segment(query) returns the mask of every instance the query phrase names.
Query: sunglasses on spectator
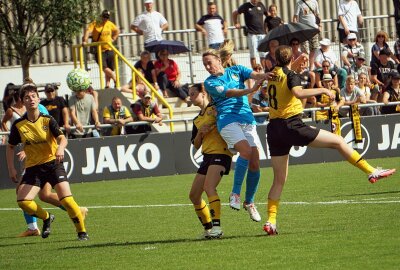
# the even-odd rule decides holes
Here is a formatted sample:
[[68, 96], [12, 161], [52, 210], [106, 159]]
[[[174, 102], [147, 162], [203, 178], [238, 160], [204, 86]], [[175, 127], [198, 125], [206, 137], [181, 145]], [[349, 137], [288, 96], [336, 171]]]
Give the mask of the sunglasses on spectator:
[[325, 68], [329, 68], [331, 66], [327, 65], [324, 65], [321, 67]]

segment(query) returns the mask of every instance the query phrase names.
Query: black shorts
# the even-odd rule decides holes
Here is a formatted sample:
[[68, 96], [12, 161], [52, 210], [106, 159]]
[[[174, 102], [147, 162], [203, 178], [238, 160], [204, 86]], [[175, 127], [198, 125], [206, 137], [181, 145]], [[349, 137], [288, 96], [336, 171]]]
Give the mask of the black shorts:
[[271, 119], [267, 127], [267, 140], [271, 157], [272, 156], [279, 156], [288, 155], [292, 146], [305, 146], [314, 141], [319, 133], [319, 129], [308, 126], [301, 120], [300, 116], [297, 115], [287, 119]]
[[228, 175], [230, 170], [232, 159], [230, 156], [223, 154], [204, 154], [203, 157], [203, 161], [200, 166], [200, 167], [197, 172], [197, 173], [202, 175], [206, 175], [208, 170], [208, 167], [212, 165], [219, 165], [224, 167], [225, 169], [224, 175]]
[[[114, 70], [114, 53], [112, 50], [109, 50], [102, 52], [102, 63], [103, 69], [108, 68], [109, 68], [112, 70]], [[98, 59], [98, 55], [96, 53], [95, 55], [95, 59], [97, 63], [99, 63]]]
[[63, 163], [58, 163], [57, 164], [55, 160], [42, 164], [26, 168], [25, 173], [23, 176], [20, 184], [26, 184], [36, 186], [43, 188], [46, 183], [50, 183], [52, 187], [59, 183], [67, 180], [67, 174], [64, 168]]

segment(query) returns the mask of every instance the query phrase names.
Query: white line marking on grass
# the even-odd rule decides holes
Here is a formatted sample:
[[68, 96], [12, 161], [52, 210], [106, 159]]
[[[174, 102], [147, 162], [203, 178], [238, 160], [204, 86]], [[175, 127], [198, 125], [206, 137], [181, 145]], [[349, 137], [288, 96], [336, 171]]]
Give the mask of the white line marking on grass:
[[[374, 199], [372, 198], [368, 198], [360, 200], [341, 200], [318, 202], [282, 202], [279, 204], [290, 205], [328, 205], [351, 204], [395, 204], [400, 203], [399, 197], [390, 197], [386, 198], [379, 198]], [[100, 209], [121, 208], [149, 208], [172, 207], [179, 207], [194, 206], [191, 204], [155, 204], [153, 205], [114, 205], [92, 206], [86, 206], [87, 208], [92, 209]], [[0, 208], [0, 211], [12, 211], [21, 210], [20, 208]], [[261, 205], [265, 205], [266, 203], [259, 202], [255, 204]], [[229, 203], [222, 203], [222, 205], [227, 206]], [[57, 208], [44, 208], [47, 209], [59, 209]]]

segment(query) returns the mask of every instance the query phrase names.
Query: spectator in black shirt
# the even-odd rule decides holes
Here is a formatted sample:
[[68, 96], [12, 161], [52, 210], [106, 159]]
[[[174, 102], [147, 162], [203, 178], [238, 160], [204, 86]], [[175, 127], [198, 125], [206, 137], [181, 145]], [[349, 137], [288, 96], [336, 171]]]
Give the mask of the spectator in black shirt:
[[371, 67], [371, 82], [375, 85], [372, 91], [371, 95], [371, 99], [376, 101], [381, 102], [382, 98], [382, 94], [389, 83], [389, 76], [394, 68], [394, 63], [388, 60], [391, 54], [390, 50], [385, 48], [380, 50], [379, 54], [379, 58], [377, 63], [373, 63]]
[[284, 23], [282, 19], [278, 16], [277, 15], [277, 5], [275, 4], [271, 4], [268, 9], [269, 14], [266, 18], [264, 22], [265, 28], [265, 32], [269, 32], [270, 31], [274, 28]]

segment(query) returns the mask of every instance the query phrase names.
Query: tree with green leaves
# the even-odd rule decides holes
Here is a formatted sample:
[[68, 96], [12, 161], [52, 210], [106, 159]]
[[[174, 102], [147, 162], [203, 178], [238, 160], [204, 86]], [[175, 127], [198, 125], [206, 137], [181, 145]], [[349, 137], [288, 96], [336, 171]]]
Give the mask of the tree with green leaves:
[[[71, 45], [73, 40], [77, 35], [82, 33], [83, 26], [87, 22], [93, 20], [98, 13], [100, 8], [100, 0], [4, 0], [0, 0], [0, 34], [4, 36], [7, 40], [7, 50], [12, 57], [20, 61], [23, 71], [23, 78], [29, 77], [29, 72], [30, 62], [33, 56], [42, 48], [49, 45], [52, 42], [57, 42], [63, 45]], [[6, 51], [2, 44], [0, 50]]]

